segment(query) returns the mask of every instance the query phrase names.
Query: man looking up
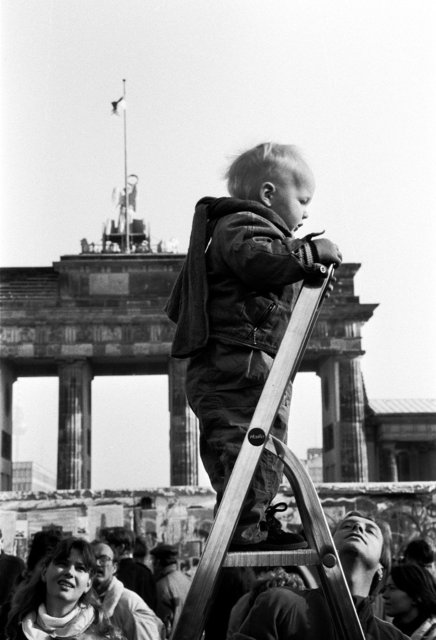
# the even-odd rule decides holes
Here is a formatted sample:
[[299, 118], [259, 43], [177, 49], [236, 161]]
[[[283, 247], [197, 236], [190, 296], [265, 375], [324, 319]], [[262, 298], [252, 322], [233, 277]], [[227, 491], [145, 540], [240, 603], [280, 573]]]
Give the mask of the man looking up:
[[[407, 640], [407, 637], [391, 624], [374, 616], [370, 597], [377, 593], [390, 570], [390, 549], [387, 531], [382, 529], [371, 517], [356, 511], [348, 513], [337, 527], [333, 538], [366, 640]], [[326, 600], [320, 589], [312, 589], [305, 591], [295, 591], [286, 587], [278, 587], [267, 590], [258, 596], [250, 612], [240, 627], [239, 632], [233, 635], [233, 640], [333, 640], [337, 638]]]
[[122, 582], [115, 577], [118, 565], [113, 549], [107, 544], [100, 542], [94, 542], [93, 548], [97, 564], [97, 570], [93, 582], [94, 588], [98, 595], [104, 611], [106, 615], [111, 621], [123, 634], [127, 640], [158, 640], [162, 639], [163, 624], [141, 597], [134, 592], [125, 588]]

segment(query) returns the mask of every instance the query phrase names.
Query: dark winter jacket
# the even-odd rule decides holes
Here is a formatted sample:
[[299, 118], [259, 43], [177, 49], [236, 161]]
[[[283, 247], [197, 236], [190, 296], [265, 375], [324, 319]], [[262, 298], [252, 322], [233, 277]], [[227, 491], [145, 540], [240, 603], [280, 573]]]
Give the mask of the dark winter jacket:
[[[233, 635], [232, 640], [336, 640], [336, 636], [326, 601], [321, 590], [315, 589], [297, 592], [285, 587], [276, 587], [261, 593], [257, 598], [250, 612], [242, 624], [238, 633]], [[371, 603], [368, 598], [354, 598], [356, 609], [366, 640], [409, 640], [406, 636], [391, 624], [374, 616]]]
[[157, 601], [156, 587], [154, 577], [150, 569], [142, 563], [138, 563], [134, 558], [125, 557], [127, 558], [121, 558], [118, 564], [117, 577], [123, 584], [125, 588], [133, 591], [140, 596], [153, 611], [156, 611]]
[[177, 325], [172, 351], [173, 357], [189, 357], [204, 347], [210, 338], [260, 349], [275, 355], [285, 330], [303, 278], [313, 270], [314, 264], [309, 237], [297, 241], [281, 218], [272, 210], [257, 202], [226, 198], [202, 198], [196, 207], [187, 257], [167, 305], [167, 314]]

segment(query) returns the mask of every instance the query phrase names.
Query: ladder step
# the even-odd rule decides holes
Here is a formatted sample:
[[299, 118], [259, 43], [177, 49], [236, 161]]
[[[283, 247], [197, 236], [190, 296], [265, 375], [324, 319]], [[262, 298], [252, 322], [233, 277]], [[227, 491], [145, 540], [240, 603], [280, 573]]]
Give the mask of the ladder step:
[[308, 566], [319, 565], [320, 559], [316, 550], [310, 549], [301, 549], [293, 551], [281, 551], [236, 552], [231, 552], [227, 554], [223, 562], [222, 567], [229, 567], [254, 566], [263, 567], [279, 567], [307, 565]]

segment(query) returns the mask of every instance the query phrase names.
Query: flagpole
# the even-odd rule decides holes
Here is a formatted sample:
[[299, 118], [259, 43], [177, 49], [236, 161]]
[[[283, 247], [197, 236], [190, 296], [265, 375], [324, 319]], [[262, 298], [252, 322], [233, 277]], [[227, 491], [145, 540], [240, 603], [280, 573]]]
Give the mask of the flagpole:
[[124, 166], [125, 200], [125, 214], [126, 218], [125, 223], [125, 252], [130, 254], [129, 224], [129, 218], [128, 195], [128, 182], [127, 159], [127, 119], [126, 96], [126, 80], [123, 79], [124, 118]]

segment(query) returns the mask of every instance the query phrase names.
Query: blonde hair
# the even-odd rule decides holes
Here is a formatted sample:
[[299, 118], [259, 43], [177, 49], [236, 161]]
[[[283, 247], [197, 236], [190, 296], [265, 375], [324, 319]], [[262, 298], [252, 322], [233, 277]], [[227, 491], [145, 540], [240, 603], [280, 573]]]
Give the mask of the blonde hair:
[[313, 179], [311, 171], [300, 150], [297, 146], [269, 142], [260, 144], [255, 147], [244, 152], [234, 159], [225, 173], [229, 194], [235, 198], [257, 200], [260, 187], [264, 181], [281, 181], [284, 170], [291, 172], [296, 183], [299, 184], [309, 176]]

